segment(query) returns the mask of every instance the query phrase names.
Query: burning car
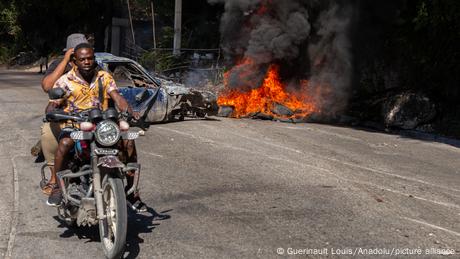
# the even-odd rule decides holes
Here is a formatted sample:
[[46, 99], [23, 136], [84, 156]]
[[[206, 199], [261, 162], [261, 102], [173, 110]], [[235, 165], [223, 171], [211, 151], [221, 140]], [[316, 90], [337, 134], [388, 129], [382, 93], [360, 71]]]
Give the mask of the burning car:
[[133, 108], [133, 110], [140, 113], [141, 117], [141, 125], [146, 126], [150, 123], [159, 122], [164, 122], [174, 120], [182, 120], [186, 117], [202, 117], [216, 115], [218, 108], [216, 95], [210, 92], [186, 87], [181, 84], [173, 82], [159, 76], [150, 73], [138, 63], [128, 58], [115, 56], [109, 53], [96, 53], [96, 60], [99, 66], [113, 75], [116, 83], [120, 90], [120, 94], [126, 99]]

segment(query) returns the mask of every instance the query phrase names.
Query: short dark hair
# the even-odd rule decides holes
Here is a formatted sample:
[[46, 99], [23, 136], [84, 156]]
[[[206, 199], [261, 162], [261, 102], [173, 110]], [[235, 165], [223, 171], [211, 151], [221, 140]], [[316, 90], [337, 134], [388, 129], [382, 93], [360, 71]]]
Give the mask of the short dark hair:
[[93, 49], [93, 48], [89, 43], [81, 43], [77, 45], [74, 49], [74, 54], [78, 49], [87, 48]]

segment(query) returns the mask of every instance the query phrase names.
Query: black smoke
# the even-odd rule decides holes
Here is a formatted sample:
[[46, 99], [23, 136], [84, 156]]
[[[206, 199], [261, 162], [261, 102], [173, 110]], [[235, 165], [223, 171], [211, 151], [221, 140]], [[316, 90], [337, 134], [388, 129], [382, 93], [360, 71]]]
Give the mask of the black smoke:
[[347, 102], [352, 73], [352, 60], [350, 38], [350, 25], [354, 15], [352, 5], [344, 1], [334, 0], [235, 0], [207, 0], [211, 3], [224, 3], [226, 12], [222, 15], [220, 27], [221, 35], [221, 44], [226, 56], [229, 67], [233, 67], [229, 73], [228, 87], [245, 89], [259, 87], [262, 80], [270, 64], [278, 64], [281, 69], [280, 73], [283, 80], [291, 86], [300, 88], [300, 79], [306, 79], [310, 81], [308, 89], [323, 113], [328, 114], [333, 114], [344, 109]]

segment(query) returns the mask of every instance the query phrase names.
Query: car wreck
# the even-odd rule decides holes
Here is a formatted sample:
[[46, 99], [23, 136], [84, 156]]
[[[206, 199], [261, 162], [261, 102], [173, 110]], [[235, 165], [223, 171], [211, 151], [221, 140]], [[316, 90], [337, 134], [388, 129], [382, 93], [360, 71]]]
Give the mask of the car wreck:
[[135, 112], [139, 112], [141, 118], [139, 122], [139, 126], [146, 127], [151, 123], [172, 121], [177, 120], [182, 120], [186, 117], [202, 117], [216, 115], [218, 110], [217, 97], [214, 93], [197, 89], [186, 87], [182, 84], [174, 82], [160, 76], [150, 73], [137, 62], [128, 58], [115, 56], [109, 53], [96, 53], [96, 60], [99, 66], [112, 74], [119, 89], [121, 94], [128, 102], [132, 107]]

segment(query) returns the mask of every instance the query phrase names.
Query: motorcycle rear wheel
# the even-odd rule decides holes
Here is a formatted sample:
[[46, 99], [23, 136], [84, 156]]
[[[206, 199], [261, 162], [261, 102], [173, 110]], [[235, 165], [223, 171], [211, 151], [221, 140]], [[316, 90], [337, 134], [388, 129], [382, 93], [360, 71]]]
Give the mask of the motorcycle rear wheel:
[[110, 259], [115, 258], [121, 258], [124, 252], [126, 242], [127, 228], [127, 208], [123, 182], [120, 178], [115, 178], [108, 176], [103, 182], [102, 188], [103, 192], [103, 209], [106, 215], [104, 219], [99, 220], [99, 230], [101, 242], [104, 250], [105, 256]]

